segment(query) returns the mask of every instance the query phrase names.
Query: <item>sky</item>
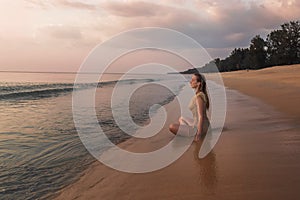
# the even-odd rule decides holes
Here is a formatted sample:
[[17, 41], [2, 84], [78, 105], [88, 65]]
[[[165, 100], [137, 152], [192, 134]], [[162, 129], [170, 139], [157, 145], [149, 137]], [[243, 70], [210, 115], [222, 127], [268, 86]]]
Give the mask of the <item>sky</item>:
[[[1, 17], [0, 22], [0, 71], [69, 71], [76, 72], [85, 59], [96, 46], [123, 32], [137, 28], [156, 27], [166, 28], [178, 31], [194, 39], [206, 49], [211, 58], [226, 58], [235, 47], [248, 47], [252, 38], [257, 35], [264, 37], [273, 30], [279, 28], [282, 23], [300, 19], [300, 0], [185, 0], [163, 0], [159, 1], [141, 0], [22, 0], [0, 0], [0, 6]], [[118, 73], [118, 68], [114, 69]], [[135, 42], [139, 42], [138, 38]]]

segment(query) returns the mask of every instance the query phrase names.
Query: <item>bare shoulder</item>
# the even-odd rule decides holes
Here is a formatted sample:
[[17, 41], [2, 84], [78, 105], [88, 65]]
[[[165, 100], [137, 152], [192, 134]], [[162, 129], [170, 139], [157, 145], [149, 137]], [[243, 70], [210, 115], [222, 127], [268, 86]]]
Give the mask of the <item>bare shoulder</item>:
[[204, 97], [202, 97], [199, 95], [197, 95], [196, 98], [196, 102], [199, 104], [204, 104], [205, 102], [203, 98]]
[[200, 92], [196, 94], [197, 101], [199, 99], [201, 101], [206, 102], [206, 95], [202, 92]]

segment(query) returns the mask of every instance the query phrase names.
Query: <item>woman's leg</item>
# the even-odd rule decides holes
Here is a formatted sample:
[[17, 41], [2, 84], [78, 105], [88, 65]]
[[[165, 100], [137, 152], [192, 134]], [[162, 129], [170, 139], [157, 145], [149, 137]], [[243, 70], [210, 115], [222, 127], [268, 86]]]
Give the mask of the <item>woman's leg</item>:
[[196, 136], [195, 139], [195, 141], [199, 141], [202, 137], [202, 139], [206, 136], [208, 131], [209, 131], [210, 127], [210, 123], [209, 120], [204, 120], [203, 125], [202, 132], [200, 136]]
[[[172, 133], [176, 135], [177, 134], [181, 135], [182, 136], [191, 137], [189, 136], [194, 136], [195, 132], [194, 134], [194, 128], [190, 126], [186, 125], [182, 125], [175, 123], [176, 124], [171, 124], [169, 127], [169, 129]], [[179, 129], [180, 127], [180, 131], [179, 133]]]
[[179, 129], [180, 124], [174, 123], [175, 124], [170, 124], [169, 128], [170, 132], [171, 132], [176, 135]]

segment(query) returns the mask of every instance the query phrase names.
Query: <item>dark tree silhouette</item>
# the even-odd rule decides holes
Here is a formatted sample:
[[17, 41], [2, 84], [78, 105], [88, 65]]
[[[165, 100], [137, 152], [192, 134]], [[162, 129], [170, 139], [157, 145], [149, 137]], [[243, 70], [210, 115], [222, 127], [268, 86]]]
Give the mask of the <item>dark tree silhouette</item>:
[[292, 22], [281, 25], [281, 29], [279, 30], [272, 31], [267, 37], [268, 55], [268, 65], [273, 66], [271, 65], [276, 65], [293, 64], [300, 63], [300, 23], [299, 21], [293, 22], [292, 20]]
[[257, 69], [265, 67], [266, 60], [267, 56], [267, 49], [266, 42], [259, 36], [261, 35], [257, 35], [251, 40], [250, 49], [249, 54], [250, 52], [250, 57], [248, 61], [250, 65], [248, 66], [253, 69]]
[[211, 66], [216, 66], [220, 72], [229, 71], [239, 70], [244, 69], [259, 69], [272, 66], [279, 65], [300, 64], [300, 21], [293, 21], [281, 25], [281, 29], [273, 31], [267, 35], [266, 41], [259, 35], [257, 35], [251, 40], [250, 47], [245, 49], [241, 48], [235, 48], [228, 57], [222, 60], [218, 57], [204, 66], [196, 69], [187, 70], [183, 73], [193, 73], [197, 71], [197, 69], [201, 72], [213, 72], [216, 68]]

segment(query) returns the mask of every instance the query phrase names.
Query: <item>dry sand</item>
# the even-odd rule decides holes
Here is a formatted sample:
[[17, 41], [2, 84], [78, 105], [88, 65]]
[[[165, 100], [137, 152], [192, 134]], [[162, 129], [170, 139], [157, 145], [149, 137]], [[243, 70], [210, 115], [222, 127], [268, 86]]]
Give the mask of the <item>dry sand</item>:
[[[243, 95], [237, 91], [227, 90], [228, 99], [227, 116], [222, 136], [211, 153], [202, 160], [197, 157], [201, 143], [194, 143], [182, 157], [169, 166], [158, 171], [142, 174], [133, 174], [120, 172], [109, 168], [98, 162], [94, 163], [79, 180], [61, 191], [57, 199], [103, 199], [107, 200], [114, 199], [300, 199], [300, 193], [300, 150], [299, 111], [297, 104], [299, 100], [300, 66], [278, 67], [257, 71], [224, 73], [225, 85], [262, 100], [262, 101]], [[158, 136], [145, 140], [138, 140], [132, 139], [120, 144], [123, 148], [136, 151], [146, 151], [162, 147], [174, 137], [167, 131], [167, 124], [178, 119], [179, 114], [177, 101], [173, 101], [166, 106], [168, 114], [168, 122]], [[298, 79], [294, 80], [297, 75]]]
[[300, 119], [300, 108], [298, 105], [300, 101], [300, 65], [291, 65], [289, 66], [278, 66], [270, 68], [259, 70], [255, 70], [230, 72], [222, 73], [222, 75], [225, 85], [230, 88], [237, 90], [247, 95], [256, 97], [280, 111], [288, 116], [295, 117]]

